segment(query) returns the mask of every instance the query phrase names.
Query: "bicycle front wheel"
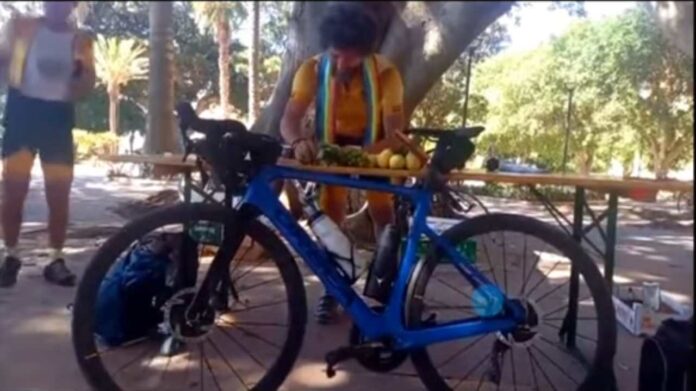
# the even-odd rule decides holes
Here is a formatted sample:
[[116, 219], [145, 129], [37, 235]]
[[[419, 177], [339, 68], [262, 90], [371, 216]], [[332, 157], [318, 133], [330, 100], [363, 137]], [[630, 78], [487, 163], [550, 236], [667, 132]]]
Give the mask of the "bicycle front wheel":
[[163, 208], [130, 222], [101, 246], [88, 266], [77, 290], [72, 323], [72, 340], [78, 363], [89, 384], [96, 390], [202, 390], [206, 389], [255, 390], [275, 390], [281, 385], [293, 366], [302, 344], [306, 320], [305, 292], [300, 272], [289, 251], [273, 232], [258, 220], [244, 221], [246, 237], [262, 247], [266, 255], [252, 260], [245, 258], [245, 245], [241, 246], [237, 254], [224, 254], [231, 257], [231, 296], [226, 309], [213, 312], [213, 300], [206, 306], [214, 316], [192, 321], [186, 311], [195, 296], [196, 288], [183, 288], [168, 294], [162, 304], [152, 305], [161, 315], [154, 328], [114, 343], [114, 339], [106, 341], [97, 314], [97, 306], [100, 289], [125, 256], [142, 243], [144, 237], [181, 238], [187, 236], [193, 240], [194, 252], [180, 250], [175, 270], [182, 270], [183, 254], [197, 254], [198, 269], [188, 273], [187, 280], [202, 281], [215, 254], [225, 250], [219, 241], [204, 239], [195, 233], [194, 227], [223, 227], [242, 223], [234, 212], [219, 205], [191, 204]]
[[[452, 227], [443, 234], [455, 245], [462, 245], [481, 272], [511, 299], [519, 299], [527, 310], [527, 321], [511, 332], [500, 332], [429, 346], [412, 353], [412, 360], [419, 376], [428, 389], [437, 391], [494, 389], [513, 390], [614, 390], [613, 359], [616, 347], [616, 325], [613, 305], [606, 285], [594, 262], [576, 242], [559, 230], [537, 220], [523, 216], [496, 213], [477, 217]], [[410, 327], [420, 328], [452, 321], [490, 316], [498, 310], [486, 309], [476, 297], [482, 293], [473, 289], [464, 277], [450, 262], [437, 259], [431, 255], [424, 262], [414, 281], [407, 315]]]

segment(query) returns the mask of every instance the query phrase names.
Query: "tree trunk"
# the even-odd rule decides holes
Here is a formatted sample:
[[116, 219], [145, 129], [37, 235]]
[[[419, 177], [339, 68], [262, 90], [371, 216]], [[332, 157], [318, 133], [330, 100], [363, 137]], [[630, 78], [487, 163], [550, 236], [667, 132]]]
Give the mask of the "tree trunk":
[[254, 123], [259, 113], [259, 102], [258, 85], [260, 38], [260, 6], [259, 2], [252, 2], [252, 18], [253, 22], [252, 31], [252, 36], [249, 60], [249, 91], [248, 124], [250, 125]]
[[[510, 9], [512, 2], [362, 2], [373, 15], [378, 25], [379, 51], [393, 61], [401, 72], [404, 82], [405, 111], [408, 117], [425, 96], [431, 87], [461, 54], [469, 44], [490, 24]], [[254, 126], [254, 131], [278, 135], [280, 120], [289, 94], [294, 73], [304, 59], [321, 51], [317, 28], [326, 10], [333, 2], [301, 2], [295, 2], [289, 23], [289, 40], [278, 82], [269, 101]]]
[[173, 110], [174, 106], [174, 96], [173, 28], [173, 15], [172, 2], [151, 2], [149, 10], [149, 23], [150, 27], [149, 44], [149, 60], [150, 64], [148, 108], [148, 126], [146, 138], [146, 152], [151, 153], [177, 152], [181, 150], [178, 141]]
[[231, 76], [230, 65], [230, 33], [229, 22], [225, 17], [220, 17], [217, 21], [216, 31], [219, 50], [218, 62], [219, 72], [220, 107], [224, 117], [227, 118], [229, 111], [230, 85]]
[[120, 95], [118, 86], [109, 88], [108, 96], [109, 100], [109, 128], [111, 133], [118, 136], [120, 113]]

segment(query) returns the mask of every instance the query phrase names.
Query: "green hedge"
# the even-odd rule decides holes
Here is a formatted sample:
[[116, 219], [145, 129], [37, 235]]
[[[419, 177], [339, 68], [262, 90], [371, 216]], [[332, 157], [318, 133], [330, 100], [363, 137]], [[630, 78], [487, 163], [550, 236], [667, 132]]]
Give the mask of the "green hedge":
[[108, 154], [115, 154], [118, 149], [118, 144], [119, 140], [117, 136], [108, 131], [95, 132], [85, 130], [77, 129], [73, 131], [75, 150], [75, 155], [77, 160], [83, 160]]

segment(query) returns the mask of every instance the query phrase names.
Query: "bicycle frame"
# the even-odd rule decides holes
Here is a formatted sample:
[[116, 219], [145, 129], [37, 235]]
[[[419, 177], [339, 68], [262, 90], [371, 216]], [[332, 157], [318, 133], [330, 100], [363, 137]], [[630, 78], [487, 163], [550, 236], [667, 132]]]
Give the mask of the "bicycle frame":
[[[282, 235], [324, 285], [328, 293], [334, 297], [350, 315], [363, 334], [370, 339], [390, 337], [396, 349], [414, 349], [440, 342], [499, 331], [504, 332], [513, 330], [524, 318], [524, 310], [518, 302], [508, 300], [498, 288], [473, 266], [466, 257], [455, 250], [448, 240], [435, 233], [426, 223], [426, 218], [429, 213], [432, 193], [420, 186], [405, 187], [338, 174], [315, 173], [289, 167], [267, 166], [255, 175], [238, 207], [246, 204], [255, 206]], [[402, 260], [385, 310], [381, 313], [372, 310], [352, 288], [351, 284], [333, 267], [333, 262], [325, 251], [314, 242], [303, 228], [299, 226], [286, 208], [281, 203], [269, 184], [278, 179], [294, 179], [325, 184], [392, 193], [410, 200], [416, 206], [412, 226], [408, 235], [406, 250]], [[443, 251], [447, 258], [475, 288], [489, 286], [489, 293], [500, 295], [510, 315], [485, 318], [472, 318], [459, 321], [411, 329], [405, 327], [405, 310], [404, 305], [408, 287], [415, 270], [417, 244], [424, 234]]]

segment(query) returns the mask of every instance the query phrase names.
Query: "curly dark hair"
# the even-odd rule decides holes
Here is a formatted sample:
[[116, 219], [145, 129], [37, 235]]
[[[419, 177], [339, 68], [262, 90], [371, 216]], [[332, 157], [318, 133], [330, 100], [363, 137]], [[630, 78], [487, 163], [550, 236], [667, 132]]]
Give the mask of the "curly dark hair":
[[321, 38], [321, 42], [324, 49], [332, 48], [341, 49], [356, 49], [361, 53], [366, 55], [372, 52], [374, 48], [377, 34], [377, 27], [375, 22], [369, 14], [358, 4], [343, 3], [334, 5], [328, 10], [319, 27], [319, 33]]

